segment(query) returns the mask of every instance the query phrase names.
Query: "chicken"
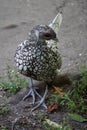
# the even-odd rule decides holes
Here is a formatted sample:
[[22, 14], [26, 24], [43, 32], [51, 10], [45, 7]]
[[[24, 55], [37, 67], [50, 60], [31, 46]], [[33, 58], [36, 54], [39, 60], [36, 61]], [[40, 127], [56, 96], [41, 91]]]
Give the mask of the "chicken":
[[[24, 100], [31, 95], [33, 99], [33, 104], [35, 104], [36, 102], [36, 106], [31, 110], [34, 110], [40, 106], [43, 105], [46, 109], [47, 107], [44, 102], [48, 91], [47, 87], [47, 83], [53, 81], [56, 76], [58, 72], [57, 69], [58, 71], [61, 67], [62, 62], [61, 57], [58, 51], [57, 43], [58, 41], [57, 36], [57, 32], [59, 27], [62, 20], [62, 15], [59, 13], [55, 18], [51, 24], [49, 25], [38, 25], [33, 28], [29, 33], [27, 40], [26, 40], [22, 43], [18, 45], [15, 55], [15, 61], [18, 71], [22, 74], [26, 76], [30, 77], [31, 81], [30, 79], [29, 91], [27, 95], [23, 98]], [[35, 85], [33, 84], [33, 80], [37, 80], [39, 83], [44, 82], [44, 87], [46, 87], [45, 92], [43, 96], [43, 97], [39, 94], [35, 88]], [[36, 94], [40, 99], [37, 103], [36, 101]]]

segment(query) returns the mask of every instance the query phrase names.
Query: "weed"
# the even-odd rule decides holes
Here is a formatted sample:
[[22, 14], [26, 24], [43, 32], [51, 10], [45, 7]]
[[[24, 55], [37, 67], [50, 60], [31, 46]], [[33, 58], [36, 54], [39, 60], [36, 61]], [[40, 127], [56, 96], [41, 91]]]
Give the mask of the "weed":
[[47, 130], [63, 130], [60, 128], [56, 128], [53, 126], [48, 125], [47, 123], [43, 122], [42, 129]]
[[57, 128], [53, 126], [48, 125], [47, 123], [43, 122], [42, 128], [45, 130], [72, 130], [71, 125], [63, 122], [61, 124], [62, 128], [60, 127], [58, 128], [57, 126]]
[[69, 91], [66, 95], [65, 94], [63, 98], [64, 98], [66, 103], [65, 103], [69, 110], [70, 111], [78, 113], [86, 113], [87, 111], [87, 106], [85, 100], [87, 97], [87, 68], [82, 68], [80, 71], [81, 78], [82, 79], [73, 81], [73, 87], [72, 91]]
[[29, 86], [28, 85], [28, 80], [26, 80], [26, 79], [21, 77], [21, 75], [20, 77], [18, 73], [15, 69], [13, 70], [9, 67], [11, 66], [7, 66], [7, 79], [6, 80], [1, 77], [0, 80], [1, 78], [0, 87], [2, 87], [2, 89], [6, 91], [7, 90], [14, 94], [18, 92], [21, 88]]
[[87, 113], [87, 104], [86, 106], [87, 100], [87, 68], [82, 67], [80, 70], [80, 74], [81, 76], [80, 80], [73, 80], [72, 82], [73, 88], [74, 89], [70, 90], [62, 96], [57, 94], [51, 95], [50, 100], [50, 102], [60, 103], [61, 104], [65, 107], [67, 107], [70, 112], [74, 112], [82, 114], [80, 113]]
[[45, 117], [44, 118], [44, 114], [40, 113], [38, 115], [39, 120], [42, 121], [43, 121]]
[[5, 97], [4, 95], [3, 100], [4, 105], [7, 105], [9, 101], [7, 97]]
[[8, 130], [6, 129], [8, 128], [5, 127], [1, 128], [1, 130]]
[[63, 118], [63, 120], [61, 124], [63, 128], [61, 129], [64, 130], [72, 130], [72, 129], [71, 125], [67, 123], [66, 118]]
[[1, 106], [0, 109], [0, 115], [4, 115], [8, 113], [9, 113], [10, 110], [9, 109], [7, 106]]

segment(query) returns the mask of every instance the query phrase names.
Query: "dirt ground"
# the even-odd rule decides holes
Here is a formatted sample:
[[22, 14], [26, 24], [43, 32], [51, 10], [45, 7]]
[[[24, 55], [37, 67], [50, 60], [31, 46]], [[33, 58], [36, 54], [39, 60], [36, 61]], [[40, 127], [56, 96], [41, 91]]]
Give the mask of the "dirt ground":
[[[59, 50], [61, 54], [63, 62], [61, 70], [61, 73], [67, 73], [67, 72], [72, 74], [75, 72], [79, 73], [78, 72], [79, 67], [83, 65], [87, 65], [87, 0], [0, 0], [0, 74], [1, 76], [5, 76], [6, 70], [6, 64], [8, 64], [12, 67], [14, 68], [14, 54], [18, 44], [22, 41], [26, 39], [29, 31], [34, 25], [41, 24], [49, 24], [58, 12], [58, 11], [62, 11], [63, 13], [63, 21], [58, 34], [59, 42]], [[32, 121], [31, 126], [29, 124], [24, 126], [26, 127], [24, 128], [15, 128], [18, 130], [42, 130], [39, 125], [40, 125], [39, 121], [37, 118], [38, 113], [44, 113], [45, 116], [49, 116], [50, 119], [59, 123], [66, 114], [63, 110], [48, 115], [43, 109], [39, 109], [39, 112], [38, 110], [33, 113], [30, 112], [30, 108], [24, 110], [24, 106], [28, 104], [27, 100], [26, 102], [21, 101], [22, 98], [26, 91], [25, 87], [24, 89], [20, 91], [17, 95], [10, 97], [9, 98], [13, 101], [7, 106], [11, 109], [11, 113], [8, 114], [3, 116], [0, 116], [0, 127], [4, 125], [8, 126], [8, 130], [12, 129], [11, 128], [12, 122], [13, 121], [18, 117], [24, 116], [25, 117], [31, 117]], [[69, 121], [69, 123], [73, 124], [73, 130], [82, 130], [82, 128], [85, 127], [84, 123], [80, 124], [77, 122]], [[0, 90], [0, 95], [4, 95], [4, 92]], [[0, 97], [0, 101], [2, 105], [3, 102], [1, 96]]]

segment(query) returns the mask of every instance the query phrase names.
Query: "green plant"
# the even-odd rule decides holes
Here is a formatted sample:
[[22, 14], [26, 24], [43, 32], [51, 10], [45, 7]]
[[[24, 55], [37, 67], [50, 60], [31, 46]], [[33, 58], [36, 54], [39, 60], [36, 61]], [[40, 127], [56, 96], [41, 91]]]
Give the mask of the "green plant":
[[80, 113], [86, 113], [87, 111], [87, 106], [85, 100], [86, 98], [87, 100], [87, 68], [81, 68], [80, 73], [81, 77], [80, 80], [74, 80], [73, 83], [73, 89], [66, 94], [62, 97], [60, 98], [62, 99], [61, 103], [62, 105], [66, 105], [69, 111]]
[[61, 96], [57, 94], [51, 94], [49, 97], [49, 104], [52, 104], [57, 103], [61, 100]]
[[42, 128], [42, 129], [47, 130], [64, 130], [60, 128], [56, 128], [53, 126], [51, 126], [44, 122], [43, 121]]
[[9, 109], [7, 106], [1, 106], [0, 109], [0, 115], [3, 115], [9, 113], [10, 110]]
[[[71, 125], [66, 122], [66, 120], [63, 120], [63, 122], [61, 124], [58, 124], [56, 123], [56, 126], [53, 125], [53, 124], [50, 125], [50, 124], [48, 124], [46, 122], [43, 122], [42, 127], [44, 130], [72, 130], [72, 128]], [[54, 124], [55, 122], [53, 122]], [[59, 125], [57, 126], [57, 125]], [[58, 126], [60, 126], [58, 127]]]
[[73, 113], [68, 113], [68, 115], [71, 119], [82, 123], [83, 122], [87, 122], [87, 119], [82, 117], [81, 115]]
[[72, 130], [72, 129], [71, 125], [67, 123], [66, 118], [63, 118], [61, 125], [62, 125], [62, 130]]
[[1, 130], [8, 130], [6, 129], [8, 128], [5, 127], [1, 128]]
[[86, 113], [87, 111], [87, 104], [86, 106], [87, 100], [87, 68], [83, 67], [80, 69], [80, 77], [82, 77], [78, 80], [72, 80], [72, 86], [73, 86], [72, 90], [68, 90], [68, 92], [66, 92], [63, 96], [61, 95], [56, 94], [52, 95], [51, 96], [49, 99], [50, 103], [56, 103], [60, 104], [59, 103], [65, 107], [68, 108], [69, 111], [72, 112], [81, 113], [79, 114], [84, 113]]
[[21, 88], [29, 86], [28, 85], [28, 80], [20, 76], [18, 72], [14, 69], [13, 71], [10, 67], [11, 66], [7, 66], [7, 75], [6, 79], [3, 79], [1, 76], [0, 80], [1, 78], [0, 83], [0, 88], [1, 86], [3, 90], [7, 90], [14, 94], [18, 92]]
[[40, 113], [38, 115], [39, 120], [42, 121], [43, 121], [45, 117], [44, 118], [44, 114]]

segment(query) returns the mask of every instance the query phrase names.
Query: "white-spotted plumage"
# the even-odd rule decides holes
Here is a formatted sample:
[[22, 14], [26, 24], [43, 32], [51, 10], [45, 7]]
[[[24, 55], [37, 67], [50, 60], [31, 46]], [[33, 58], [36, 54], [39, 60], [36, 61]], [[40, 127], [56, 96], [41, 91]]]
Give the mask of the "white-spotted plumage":
[[41, 99], [39, 103], [33, 110], [37, 108], [38, 108], [42, 103], [44, 107], [47, 108], [45, 104], [44, 103], [45, 98], [47, 93], [47, 87], [46, 89], [43, 97], [39, 96], [41, 95], [33, 88], [32, 78], [33, 79], [40, 81], [44, 81], [45, 83], [49, 82], [53, 80], [57, 74], [58, 71], [56, 70], [60, 69], [62, 63], [61, 58], [57, 45], [57, 38], [56, 34], [57, 30], [56, 28], [57, 26], [57, 22], [60, 27], [60, 23], [58, 23], [59, 16], [60, 17], [60, 21], [59, 22], [61, 22], [61, 15], [57, 15], [55, 19], [54, 18], [53, 23], [48, 26], [46, 25], [38, 25], [36, 26], [29, 32], [27, 40], [26, 39], [23, 43], [19, 44], [15, 54], [15, 59], [16, 65], [18, 69], [18, 71], [22, 74], [31, 78], [31, 84], [29, 93], [26, 95], [24, 99], [31, 95], [32, 95], [33, 99], [33, 105], [35, 102], [35, 94]]

